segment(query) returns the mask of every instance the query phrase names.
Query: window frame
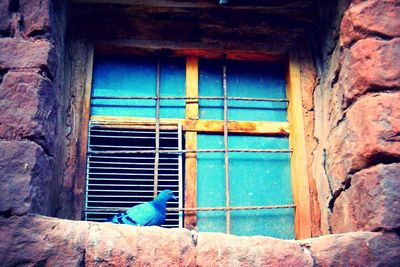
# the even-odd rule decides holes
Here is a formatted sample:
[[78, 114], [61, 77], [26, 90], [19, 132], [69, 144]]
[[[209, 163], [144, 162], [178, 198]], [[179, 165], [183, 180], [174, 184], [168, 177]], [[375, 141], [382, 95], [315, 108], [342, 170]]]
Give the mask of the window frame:
[[[266, 135], [289, 135], [289, 147], [292, 151], [290, 160], [293, 201], [295, 205], [294, 216], [295, 235], [296, 239], [311, 238], [311, 220], [310, 201], [307, 166], [307, 158], [300, 78], [300, 69], [298, 57], [295, 52], [285, 55], [272, 55], [260, 52], [211, 50], [203, 49], [177, 48], [172, 50], [174, 55], [186, 57], [186, 97], [198, 97], [199, 91], [198, 84], [199, 80], [198, 57], [213, 58], [222, 58], [244, 60], [252, 60], [269, 61], [278, 60], [283, 61], [287, 64], [286, 77], [286, 93], [288, 101], [288, 122], [242, 121], [229, 121], [227, 127], [229, 133], [261, 134]], [[83, 103], [81, 132], [80, 137], [80, 151], [78, 169], [78, 179], [85, 181], [87, 145], [88, 141], [88, 127], [90, 116], [90, 107], [93, 71], [94, 53], [101, 52], [120, 54], [122, 44], [114, 44], [109, 46], [89, 44], [88, 48], [87, 59], [85, 89]], [[224, 120], [207, 120], [199, 119], [199, 99], [186, 99], [185, 119], [160, 119], [160, 124], [181, 123], [185, 137], [186, 150], [197, 150], [197, 133], [224, 133]], [[197, 208], [197, 162], [196, 153], [186, 153], [185, 158], [184, 204], [185, 208]], [[156, 119], [150, 119], [123, 117], [93, 116], [93, 119], [116, 121], [120, 120], [145, 123], [152, 125], [156, 124]], [[184, 228], [193, 229], [196, 225], [196, 211], [185, 211], [184, 222]], [[160, 48], [136, 46], [131, 44], [128, 48], [129, 54], [133, 54], [137, 51], [152, 53]]]

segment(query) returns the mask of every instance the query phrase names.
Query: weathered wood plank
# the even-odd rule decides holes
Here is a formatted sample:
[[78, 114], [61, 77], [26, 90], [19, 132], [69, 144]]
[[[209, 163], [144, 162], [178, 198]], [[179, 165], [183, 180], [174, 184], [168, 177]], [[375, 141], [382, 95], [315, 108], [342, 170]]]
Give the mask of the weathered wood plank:
[[289, 101], [288, 114], [290, 129], [290, 135], [289, 137], [290, 147], [293, 151], [291, 158], [292, 184], [294, 201], [296, 205], [295, 214], [295, 231], [297, 239], [311, 238], [311, 221], [310, 198], [307, 167], [307, 162], [306, 143], [303, 114], [301, 89], [300, 82], [300, 68], [297, 57], [294, 53], [290, 55], [287, 82], [287, 93]]
[[[186, 153], [185, 158], [185, 208], [197, 208], [197, 157], [196, 153]], [[185, 142], [186, 146], [186, 150], [197, 150], [197, 132], [186, 132], [186, 137]], [[185, 228], [190, 229], [195, 229], [196, 225], [196, 211], [185, 211], [184, 222]]]
[[268, 0], [270, 1], [260, 0], [230, 1], [229, 5], [220, 5], [218, 0], [204, 0], [200, 1], [188, 0], [71, 0], [73, 4], [99, 4], [103, 5], [108, 4], [114, 5], [137, 6], [160, 7], [178, 8], [205, 9], [217, 9], [215, 8], [233, 10], [257, 10], [260, 12], [285, 12], [283, 11], [289, 12], [296, 9], [300, 11], [315, 5], [315, 1], [311, 0]]
[[[90, 112], [90, 101], [92, 85], [93, 64], [94, 56], [94, 47], [91, 43], [88, 47], [87, 61], [86, 66], [86, 74], [85, 89], [83, 106], [81, 122], [80, 143], [79, 164], [77, 174], [78, 172], [78, 177], [81, 181], [85, 181], [86, 163], [87, 149], [88, 135], [88, 131]], [[79, 195], [84, 193], [84, 183], [77, 183], [78, 186], [74, 189], [74, 193]]]
[[[194, 57], [189, 57], [187, 58], [186, 69], [186, 96], [189, 97], [198, 97], [198, 59]], [[195, 120], [199, 118], [199, 103], [198, 99], [194, 100], [188, 100], [190, 99], [186, 100], [186, 119], [193, 119]]]
[[[242, 133], [262, 135], [285, 135], [289, 134], [289, 124], [286, 122], [270, 122], [248, 121], [228, 121], [228, 131], [231, 133]], [[223, 133], [224, 128], [222, 120], [201, 120], [179, 119], [161, 119], [160, 121], [162, 125], [181, 123], [184, 131], [202, 132], [219, 133]], [[119, 117], [97, 116], [92, 116], [92, 120], [101, 121], [107, 121], [107, 123], [122, 124], [126, 125], [133, 124], [139, 124], [153, 126], [156, 120], [152, 118]]]
[[246, 47], [263, 46], [271, 52], [285, 52], [303, 37], [305, 33], [313, 24], [316, 19], [316, 10], [314, 1], [282, 1], [274, 3], [266, 1], [255, 4], [238, 3], [221, 6], [215, 1], [164, 1], [133, 1], [129, 3], [115, 4], [108, 4], [103, 1], [79, 1], [79, 5], [73, 6], [71, 14], [72, 18], [71, 31], [73, 36], [100, 40], [105, 38], [118, 39], [172, 40], [179, 42], [192, 42], [208, 44], [217, 44], [238, 49], [245, 49]]
[[282, 61], [287, 57], [281, 53], [265, 53], [258, 47], [246, 47], [249, 51], [243, 50], [231, 50], [227, 48], [230, 46], [208, 45], [200, 43], [187, 43], [183, 42], [161, 41], [138, 40], [130, 39], [123, 39], [121, 40], [99, 40], [96, 45], [96, 51], [100, 53], [113, 55], [118, 54], [123, 54], [141, 56], [155, 56], [161, 52], [159, 51], [168, 51], [168, 55], [171, 57], [202, 57], [212, 59], [222, 59], [225, 55], [227, 59], [237, 60], [258, 61]]

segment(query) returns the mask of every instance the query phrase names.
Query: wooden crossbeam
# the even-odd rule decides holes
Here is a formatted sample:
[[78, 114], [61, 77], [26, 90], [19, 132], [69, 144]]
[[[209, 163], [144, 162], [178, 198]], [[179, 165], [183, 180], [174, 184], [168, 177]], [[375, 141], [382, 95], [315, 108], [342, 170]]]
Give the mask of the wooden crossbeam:
[[[289, 135], [289, 126], [288, 122], [240, 121], [228, 121], [228, 131], [231, 133], [242, 133], [260, 135]], [[160, 119], [160, 123], [164, 125], [181, 123], [184, 131], [216, 133], [223, 133], [224, 129], [223, 120], [206, 120], [176, 119]], [[123, 125], [128, 128], [130, 124], [142, 125], [143, 127], [148, 126], [149, 128], [154, 127], [155, 119], [151, 118], [121, 117], [101, 116], [92, 116], [91, 119], [100, 123], [104, 120], [108, 124]]]

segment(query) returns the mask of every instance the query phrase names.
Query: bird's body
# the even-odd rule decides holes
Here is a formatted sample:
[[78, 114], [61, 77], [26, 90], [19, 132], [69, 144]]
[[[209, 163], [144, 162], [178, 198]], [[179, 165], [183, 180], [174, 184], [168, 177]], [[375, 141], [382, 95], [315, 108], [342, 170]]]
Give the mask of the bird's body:
[[168, 200], [176, 198], [171, 190], [164, 190], [152, 201], [145, 203], [137, 205], [113, 216], [107, 221], [119, 224], [125, 224], [141, 226], [149, 226], [156, 225], [160, 226], [165, 222], [166, 212], [166, 204]]

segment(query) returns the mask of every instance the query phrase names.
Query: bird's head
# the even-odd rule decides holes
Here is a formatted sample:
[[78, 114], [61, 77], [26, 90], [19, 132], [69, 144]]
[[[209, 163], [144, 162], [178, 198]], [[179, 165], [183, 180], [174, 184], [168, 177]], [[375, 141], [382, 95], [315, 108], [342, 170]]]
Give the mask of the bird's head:
[[176, 196], [174, 195], [173, 191], [172, 191], [168, 189], [166, 190], [161, 191], [157, 197], [157, 199], [162, 199], [166, 201], [170, 200], [171, 199], [177, 200]]

